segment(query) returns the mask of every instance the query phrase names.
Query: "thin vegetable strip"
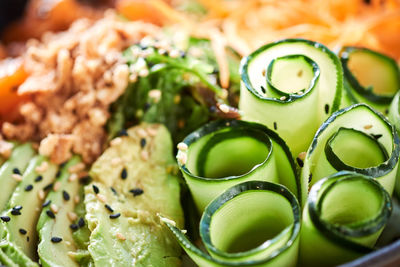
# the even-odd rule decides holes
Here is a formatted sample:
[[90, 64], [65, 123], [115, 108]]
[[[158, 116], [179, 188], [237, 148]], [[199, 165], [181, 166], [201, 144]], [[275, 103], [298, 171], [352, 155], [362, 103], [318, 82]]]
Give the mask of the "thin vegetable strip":
[[301, 39], [287, 39], [263, 46], [244, 59], [240, 70], [242, 77], [241, 96], [239, 106], [243, 113], [243, 120], [256, 121], [276, 130], [281, 137], [285, 140], [295, 157], [300, 153], [306, 151], [318, 127], [330, 114], [338, 109], [343, 86], [342, 82], [343, 76], [340, 62], [336, 55], [327, 48], [321, 44]]
[[370, 177], [355, 173], [343, 171], [321, 180], [312, 187], [307, 204], [303, 212], [303, 222], [300, 241], [300, 266], [335, 266], [347, 262], [372, 251], [375, 243], [389, 218], [392, 210], [391, 198], [384, 188], [375, 180]]
[[[273, 183], [257, 181], [249, 181], [234, 186], [230, 188], [210, 203], [205, 210], [200, 222], [200, 234], [203, 242], [209, 254], [205, 253], [199, 249], [176, 227], [168, 219], [164, 221], [177, 238], [179, 242], [188, 255], [200, 266], [204, 267], [241, 266], [296, 266], [297, 259], [300, 227], [300, 207], [294, 195], [284, 187]], [[225, 233], [229, 231], [229, 236]]]
[[245, 181], [256, 180], [268, 181], [283, 184], [300, 199], [304, 194], [306, 185], [301, 185], [296, 174], [294, 162], [286, 145], [278, 135], [264, 126], [259, 124], [233, 120], [223, 120], [209, 123], [186, 137], [182, 143], [178, 144], [178, 152], [177, 157], [179, 166], [189, 187], [199, 211], [203, 211], [207, 204], [229, 187]]

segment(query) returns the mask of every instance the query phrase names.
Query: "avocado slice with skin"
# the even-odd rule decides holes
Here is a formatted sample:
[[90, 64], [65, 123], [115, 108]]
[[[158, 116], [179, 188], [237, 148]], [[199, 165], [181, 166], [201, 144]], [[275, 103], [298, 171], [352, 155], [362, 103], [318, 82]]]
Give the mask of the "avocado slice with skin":
[[[36, 261], [37, 257], [37, 236], [36, 227], [39, 216], [42, 209], [42, 205], [46, 192], [43, 190], [47, 185], [52, 184], [57, 172], [57, 166], [51, 163], [43, 156], [35, 156], [29, 163], [29, 164], [23, 175], [22, 181], [18, 185], [12, 195], [8, 204], [8, 209], [2, 213], [2, 216], [6, 216], [11, 219], [7, 222], [2, 221], [4, 228], [4, 237], [7, 241], [12, 243], [31, 259]], [[42, 163], [48, 166], [41, 173], [37, 173], [36, 167], [43, 166]], [[38, 191], [42, 192], [43, 197], [40, 197], [41, 193]]]
[[[38, 252], [42, 266], [79, 266], [79, 263], [74, 259], [74, 255], [79, 248], [74, 239], [73, 232], [78, 225], [77, 223], [78, 219], [74, 219], [72, 215], [78, 203], [76, 203], [76, 195], [81, 199], [80, 193], [82, 185], [78, 179], [76, 174], [71, 174], [68, 169], [82, 162], [79, 156], [74, 156], [62, 167], [59, 178], [56, 180], [60, 182], [60, 190], [49, 192], [47, 197], [45, 203], [50, 203], [58, 207], [58, 211], [53, 219], [47, 215], [49, 208], [47, 207], [42, 210], [37, 226], [37, 230], [39, 233], [40, 242], [38, 246]], [[55, 237], [63, 239], [60, 242], [56, 243], [51, 240]], [[71, 225], [76, 226], [71, 228]]]
[[3, 163], [0, 169], [0, 186], [1, 190], [0, 199], [0, 210], [4, 210], [9, 200], [15, 189], [18, 184], [17, 180], [13, 178], [14, 172], [18, 172], [22, 174], [25, 170], [29, 162], [35, 154], [35, 151], [30, 143], [19, 145], [14, 148], [9, 159]]
[[179, 226], [183, 227], [183, 213], [180, 203], [180, 187], [178, 177], [172, 174], [171, 170], [176, 169], [175, 161], [173, 157], [172, 142], [168, 131], [164, 126], [156, 124], [143, 124], [127, 130], [128, 136], [119, 137], [111, 142], [111, 145], [93, 165], [90, 173], [94, 181], [91, 185], [85, 187], [86, 218], [91, 232], [89, 250], [95, 264], [99, 266], [181, 266], [181, 250], [173, 235], [160, 220], [160, 215], [176, 222]]

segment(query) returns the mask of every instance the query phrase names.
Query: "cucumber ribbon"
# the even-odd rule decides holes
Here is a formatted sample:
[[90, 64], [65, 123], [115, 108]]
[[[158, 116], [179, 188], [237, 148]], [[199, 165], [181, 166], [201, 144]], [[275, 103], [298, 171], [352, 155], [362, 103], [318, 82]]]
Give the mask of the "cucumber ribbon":
[[311, 189], [307, 203], [303, 211], [303, 219], [300, 240], [299, 266], [335, 266], [350, 261], [374, 250], [374, 245], [387, 222], [392, 210], [391, 198], [385, 189], [374, 178], [353, 172], [342, 171], [317, 182]]
[[374, 177], [391, 195], [395, 186], [398, 166], [399, 152], [399, 138], [395, 129], [383, 115], [372, 108], [365, 104], [356, 104], [336, 112], [323, 123], [316, 134], [307, 153], [302, 170], [301, 175], [303, 181], [309, 181], [310, 187], [324, 177], [335, 173], [342, 170], [347, 170]]
[[388, 108], [395, 94], [400, 88], [400, 70], [395, 60], [381, 53], [365, 48], [346, 46], [341, 49], [339, 54], [342, 64], [345, 78], [344, 85], [345, 90], [343, 95], [342, 102], [343, 107], [356, 103], [365, 103], [388, 116]]
[[263, 46], [242, 60], [240, 71], [242, 79], [239, 107], [243, 114], [243, 120], [259, 122], [276, 131], [287, 143], [295, 158], [300, 153], [306, 151], [317, 129], [326, 118], [339, 108], [343, 85], [343, 73], [339, 58], [335, 54], [322, 44], [302, 39], [287, 39]]
[[235, 120], [218, 120], [205, 125], [185, 138], [178, 146], [179, 150], [177, 154], [178, 163], [200, 213], [216, 197], [229, 188], [236, 184], [246, 181], [255, 180], [266, 181], [283, 184], [298, 198], [300, 203], [305, 200], [307, 184], [301, 184], [295, 168], [295, 163], [286, 144], [275, 132], [260, 124]]
[[301, 209], [295, 196], [283, 186], [278, 184], [260, 181], [249, 181], [235, 185], [216, 198], [206, 207], [200, 222], [200, 235], [208, 254], [198, 248], [187, 238], [183, 232], [167, 220], [164, 221], [177, 238], [180, 244], [186, 252], [199, 266], [206, 267], [239, 266], [296, 266], [298, 253]]

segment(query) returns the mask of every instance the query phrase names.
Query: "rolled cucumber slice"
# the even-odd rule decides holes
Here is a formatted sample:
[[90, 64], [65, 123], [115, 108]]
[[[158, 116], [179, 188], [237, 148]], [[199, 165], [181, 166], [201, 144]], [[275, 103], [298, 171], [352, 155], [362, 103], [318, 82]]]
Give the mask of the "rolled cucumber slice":
[[[398, 134], [400, 134], [400, 106], [399, 104], [400, 92], [398, 92], [393, 99], [391, 104], [389, 108], [389, 112], [388, 117], [389, 121], [394, 125], [396, 129]], [[398, 168], [398, 173], [396, 181], [395, 190], [395, 192], [398, 198], [400, 198], [400, 168]]]
[[243, 112], [243, 119], [261, 123], [274, 130], [286, 141], [294, 156], [306, 151], [319, 125], [331, 114], [339, 108], [343, 85], [343, 73], [339, 58], [327, 48], [321, 44], [301, 39], [287, 39], [263, 46], [242, 60], [240, 71], [242, 76], [241, 93], [239, 107]]
[[284, 142], [275, 132], [260, 124], [234, 120], [222, 120], [212, 122], [202, 127], [185, 138], [182, 143], [178, 145], [179, 150], [177, 156], [179, 166], [193, 196], [195, 202], [200, 212], [216, 197], [229, 188], [236, 184], [246, 181], [255, 180], [268, 181], [283, 184], [302, 201], [306, 197], [306, 184], [301, 185], [296, 172], [295, 165], [288, 148]]
[[176, 237], [183, 248], [196, 264], [203, 267], [230, 266], [296, 266], [298, 253], [300, 225], [300, 207], [296, 198], [290, 191], [283, 186], [269, 182], [249, 181], [234, 186], [226, 191], [210, 203], [205, 210], [200, 222], [200, 235], [208, 253], [204, 252], [191, 243], [187, 237], [180, 230], [167, 220], [164, 221]]
[[336, 112], [323, 123], [316, 134], [304, 160], [304, 165], [301, 172], [301, 179], [309, 182], [311, 186], [324, 177], [342, 170], [347, 170], [374, 177], [391, 195], [395, 185], [399, 154], [399, 138], [394, 128], [382, 114], [365, 104], [356, 104]]
[[387, 56], [372, 50], [365, 48], [346, 46], [340, 52], [340, 58], [342, 63], [345, 79], [345, 87], [347, 98], [351, 104], [358, 103], [365, 103], [386, 115], [388, 114], [388, 108], [395, 94], [400, 88], [400, 73], [399, 68], [395, 60]]
[[391, 198], [384, 188], [374, 178], [353, 172], [343, 171], [318, 181], [311, 189], [307, 204], [303, 211], [303, 222], [301, 231], [299, 260], [300, 266], [335, 266], [352, 260], [374, 250], [374, 245], [390, 216], [392, 209]]

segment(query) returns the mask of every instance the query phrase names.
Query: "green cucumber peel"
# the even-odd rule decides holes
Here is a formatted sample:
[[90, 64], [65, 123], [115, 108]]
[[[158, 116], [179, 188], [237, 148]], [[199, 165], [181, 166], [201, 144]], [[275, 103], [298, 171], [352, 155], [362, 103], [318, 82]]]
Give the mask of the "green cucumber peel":
[[[397, 91], [400, 89], [400, 70], [395, 60], [381, 53], [365, 48], [346, 46], [341, 49], [339, 55], [342, 63], [346, 85], [345, 87], [346, 93], [352, 103], [366, 103], [387, 115], [387, 109]], [[363, 83], [357, 77], [357, 73], [353, 73], [355, 67], [364, 69], [363, 74], [367, 68], [367, 72], [363, 78], [364, 85], [360, 84]], [[378, 91], [383, 89], [385, 91], [391, 91], [388, 93], [379, 93]], [[353, 60], [357, 60], [355, 64], [350, 64], [353, 56]], [[373, 87], [381, 87], [377, 89]]]
[[[400, 107], [399, 103], [400, 96], [400, 92], [398, 92], [394, 97], [392, 102], [389, 108], [389, 112], [388, 117], [389, 121], [393, 124], [396, 129], [398, 134], [400, 134]], [[395, 190], [396, 197], [397, 196], [400, 200], [400, 167], [398, 167], [398, 173], [396, 181]]]
[[[399, 138], [394, 128], [382, 114], [365, 104], [356, 104], [336, 112], [324, 122], [318, 130], [307, 152], [301, 172], [301, 178], [304, 182], [308, 180], [311, 186], [322, 178], [342, 170], [347, 170], [352, 171], [373, 177], [378, 180], [389, 193], [392, 194], [396, 179], [396, 175], [400, 150], [399, 143]], [[353, 131], [353, 137], [362, 136], [365, 134], [371, 136], [375, 139], [375, 144], [373, 139], [363, 137], [364, 141], [359, 141], [358, 139], [353, 142], [351, 138], [348, 141], [344, 140], [342, 146], [344, 149], [338, 155], [334, 155], [329, 147], [329, 139], [333, 138], [339, 131], [345, 129]], [[369, 166], [365, 165], [364, 159], [369, 159], [373, 164]], [[345, 163], [339, 159], [351, 158], [350, 162]], [[353, 145], [358, 143], [358, 147]], [[380, 157], [377, 161], [376, 157]]]
[[[243, 120], [256, 121], [276, 130], [287, 143], [295, 157], [300, 153], [306, 151], [312, 139], [320, 124], [331, 114], [339, 108], [343, 87], [343, 72], [339, 58], [324, 45], [303, 39], [286, 39], [263, 46], [248, 56], [242, 59], [240, 70], [242, 79], [239, 108], [243, 111]], [[282, 62], [281, 67], [274, 73], [276, 61]]]
[[[220, 266], [296, 266], [297, 260], [301, 214], [301, 209], [295, 196], [284, 186], [268, 182], [258, 181], [248, 181], [231, 187], [211, 202], [204, 211], [200, 223], [200, 234], [203, 242], [209, 253], [204, 252], [198, 248], [172, 223], [165, 219], [164, 222], [174, 234], [182, 247], [191, 258], [200, 266], [207, 266], [211, 267]], [[257, 243], [246, 243], [247, 228], [240, 225], [252, 225], [257, 233], [262, 233]], [[230, 235], [217, 235], [224, 226], [232, 227], [237, 230]], [[249, 212], [250, 216], [240, 219], [237, 215], [244, 209], [258, 210], [260, 212]], [[274, 222], [281, 227], [272, 231]], [[240, 210], [232, 209], [232, 205], [236, 207], [241, 206]], [[266, 196], [271, 202], [260, 201], [260, 199], [265, 200]], [[233, 251], [227, 248], [233, 245]], [[265, 233], [267, 238], [261, 239]], [[271, 232], [266, 234], [266, 230]], [[244, 243], [244, 247], [239, 247]], [[262, 229], [264, 225], [266, 229]]]
[[[235, 120], [219, 120], [207, 124], [185, 138], [182, 142], [187, 149], [179, 149], [177, 156], [179, 168], [182, 172], [200, 212], [216, 197], [233, 185], [250, 180], [263, 180], [283, 184], [298, 197], [300, 203], [305, 200], [307, 184], [301, 184], [297, 174], [295, 164], [290, 151], [286, 144], [275, 132], [260, 124]], [[182, 162], [182, 158], [187, 159]]]
[[[301, 266], [333, 266], [341, 264], [373, 251], [376, 241], [391, 215], [392, 207], [390, 195], [376, 180], [369, 176], [347, 171], [341, 171], [319, 181], [311, 188], [307, 204], [303, 212], [303, 223], [301, 233], [299, 262]], [[344, 205], [337, 205], [339, 201]]]

